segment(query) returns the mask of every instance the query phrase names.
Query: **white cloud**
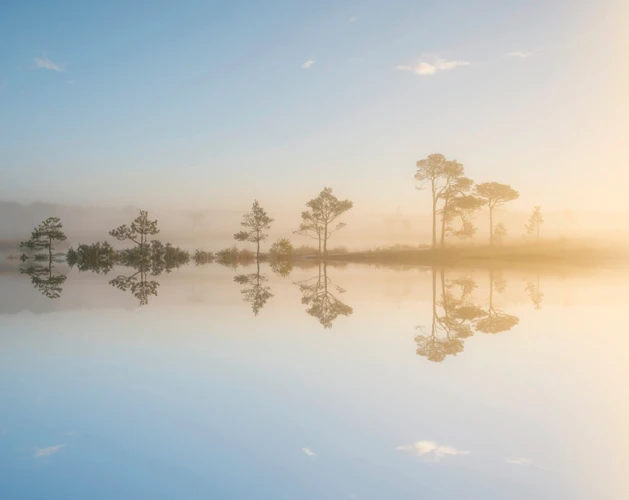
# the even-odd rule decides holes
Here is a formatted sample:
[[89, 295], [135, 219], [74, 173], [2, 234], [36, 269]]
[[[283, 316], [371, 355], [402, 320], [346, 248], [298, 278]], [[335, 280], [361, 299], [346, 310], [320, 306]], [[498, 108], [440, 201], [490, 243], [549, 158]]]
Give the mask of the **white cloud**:
[[430, 63], [423, 61], [421, 61], [415, 65], [401, 65], [395, 66], [395, 69], [405, 71], [411, 71], [421, 76], [431, 75], [441, 71], [446, 71], [451, 70], [457, 67], [470, 65], [470, 63], [466, 61], [450, 60], [450, 61], [438, 58], [437, 58], [434, 63]]
[[75, 81], [74, 83], [74, 80], [66, 80], [65, 82], [70, 85], [74, 85]]
[[356, 17], [352, 17], [348, 19], [349, 24], [350, 23], [353, 23], [357, 21], [357, 18]]
[[531, 56], [533, 52], [519, 51], [515, 51], [507, 53], [502, 57], [507, 58], [527, 58]]
[[42, 448], [37, 449], [34, 454], [32, 458], [43, 458], [48, 457], [60, 451], [65, 445], [61, 444], [59, 445]]
[[459, 450], [450, 446], [441, 445], [433, 441], [419, 441], [413, 444], [402, 446], [398, 446], [395, 450], [402, 451], [414, 451], [420, 456], [433, 459], [433, 460], [437, 461], [447, 456], [454, 456], [471, 454], [469, 451]]
[[302, 452], [307, 455], [313, 457], [316, 455], [310, 448], [306, 447], [304, 448], [302, 448]]
[[303, 69], [309, 69], [314, 63], [314, 61], [312, 60], [307, 60], [302, 66]]
[[525, 458], [520, 458], [516, 459], [506, 459], [505, 461], [510, 464], [527, 466], [533, 464], [532, 460]]
[[57, 71], [61, 71], [61, 69], [57, 64], [50, 60], [46, 58], [34, 58], [33, 60], [35, 64], [38, 69], [40, 68], [52, 70]]

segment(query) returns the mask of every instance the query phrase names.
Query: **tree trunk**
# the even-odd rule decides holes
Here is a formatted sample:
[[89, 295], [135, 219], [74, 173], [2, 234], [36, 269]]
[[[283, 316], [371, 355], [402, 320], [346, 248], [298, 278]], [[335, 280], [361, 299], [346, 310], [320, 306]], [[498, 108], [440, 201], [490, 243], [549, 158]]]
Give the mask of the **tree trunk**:
[[260, 250], [260, 242], [258, 237], [257, 242], [256, 260], [258, 262], [259, 262]]
[[324, 258], [327, 259], [327, 245], [328, 233], [327, 229], [328, 225], [328, 221], [326, 220], [324, 228]]
[[52, 263], [52, 239], [49, 235], [49, 246], [48, 244], [49, 250], [49, 264], [51, 267]]
[[442, 223], [441, 232], [440, 245], [442, 249], [445, 247], [445, 238], [446, 220], [447, 200], [443, 207], [442, 214]]
[[432, 268], [432, 327], [431, 334], [434, 338], [435, 335], [436, 321], [436, 270], [434, 266]]
[[436, 209], [437, 201], [434, 192], [434, 187], [433, 190], [433, 197], [432, 218], [432, 249], [436, 248]]
[[493, 246], [493, 207], [490, 206], [489, 209], [490, 232], [490, 246]]

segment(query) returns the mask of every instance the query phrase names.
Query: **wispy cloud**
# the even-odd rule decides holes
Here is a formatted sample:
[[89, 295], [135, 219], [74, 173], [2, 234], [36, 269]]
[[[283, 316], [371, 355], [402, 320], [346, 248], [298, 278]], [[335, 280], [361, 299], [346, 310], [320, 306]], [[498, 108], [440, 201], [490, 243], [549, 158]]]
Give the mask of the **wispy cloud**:
[[532, 465], [533, 461], [529, 459], [525, 458], [519, 458], [517, 459], [506, 459], [505, 461], [510, 464], [526, 466]]
[[352, 17], [348, 19], [349, 24], [350, 23], [353, 23], [357, 21], [357, 18], [356, 17]]
[[48, 457], [53, 455], [60, 451], [65, 445], [61, 444], [59, 445], [42, 448], [37, 449], [32, 457], [37, 459], [42, 458]]
[[469, 451], [459, 450], [453, 447], [439, 444], [433, 441], [419, 441], [410, 445], [398, 446], [395, 450], [402, 451], [408, 451], [415, 452], [419, 456], [431, 459], [437, 461], [447, 456], [467, 455], [471, 453]]
[[49, 59], [45, 58], [34, 58], [33, 60], [37, 69], [41, 68], [46, 69], [57, 71], [61, 71], [61, 68], [55, 63]]
[[312, 60], [307, 60], [302, 66], [303, 69], [310, 69], [310, 68], [314, 63], [314, 61]]
[[66, 80], [65, 82], [70, 85], [74, 85], [75, 81], [74, 83], [74, 80]]
[[317, 455], [308, 447], [304, 447], [303, 449], [302, 447], [302, 452], [308, 456], [313, 457]]
[[432, 63], [421, 61], [414, 65], [407, 65], [409, 64], [395, 66], [395, 69], [405, 71], [410, 71], [416, 73], [417, 75], [424, 76], [432, 75], [438, 72], [451, 70], [461, 66], [467, 66], [472, 64], [466, 61], [454, 60], [446, 60], [438, 58]]
[[532, 54], [532, 52], [524, 51], [512, 51], [514, 52], [509, 52], [503, 55], [504, 58], [522, 58], [522, 59], [530, 57]]

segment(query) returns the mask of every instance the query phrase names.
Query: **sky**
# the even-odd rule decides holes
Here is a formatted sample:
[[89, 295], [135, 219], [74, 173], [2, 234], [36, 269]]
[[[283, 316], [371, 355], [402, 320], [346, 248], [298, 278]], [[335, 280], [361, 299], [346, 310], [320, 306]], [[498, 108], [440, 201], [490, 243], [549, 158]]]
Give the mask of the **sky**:
[[526, 210], [538, 204], [548, 209], [629, 211], [627, 196], [629, 89], [629, 38], [623, 31], [629, 18], [629, 6], [622, 0], [466, 1], [231, 1], [133, 2], [113, 0], [106, 2], [57, 1], [24, 1], [3, 5], [0, 20], [0, 200], [112, 206], [127, 204], [180, 208], [247, 208], [255, 197], [271, 211], [296, 210], [328, 184], [339, 197], [353, 199], [357, 211], [426, 213], [430, 206], [427, 193], [417, 192], [413, 178], [416, 161], [436, 151], [465, 164], [466, 174], [477, 182], [494, 181], [510, 184], [521, 193], [512, 208]]

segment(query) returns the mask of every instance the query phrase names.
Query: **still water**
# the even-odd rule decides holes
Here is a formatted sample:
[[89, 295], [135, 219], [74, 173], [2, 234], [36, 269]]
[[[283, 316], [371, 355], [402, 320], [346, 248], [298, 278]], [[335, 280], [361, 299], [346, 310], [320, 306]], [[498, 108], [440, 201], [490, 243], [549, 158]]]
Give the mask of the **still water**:
[[627, 499], [629, 462], [628, 274], [622, 270], [535, 270], [395, 268], [314, 264], [277, 272], [265, 265], [231, 269], [214, 265], [184, 268], [158, 276], [125, 276], [123, 268], [101, 275], [59, 267], [57, 272], [68, 277], [48, 286], [5, 265], [0, 276], [0, 498], [5, 499], [483, 499]]

